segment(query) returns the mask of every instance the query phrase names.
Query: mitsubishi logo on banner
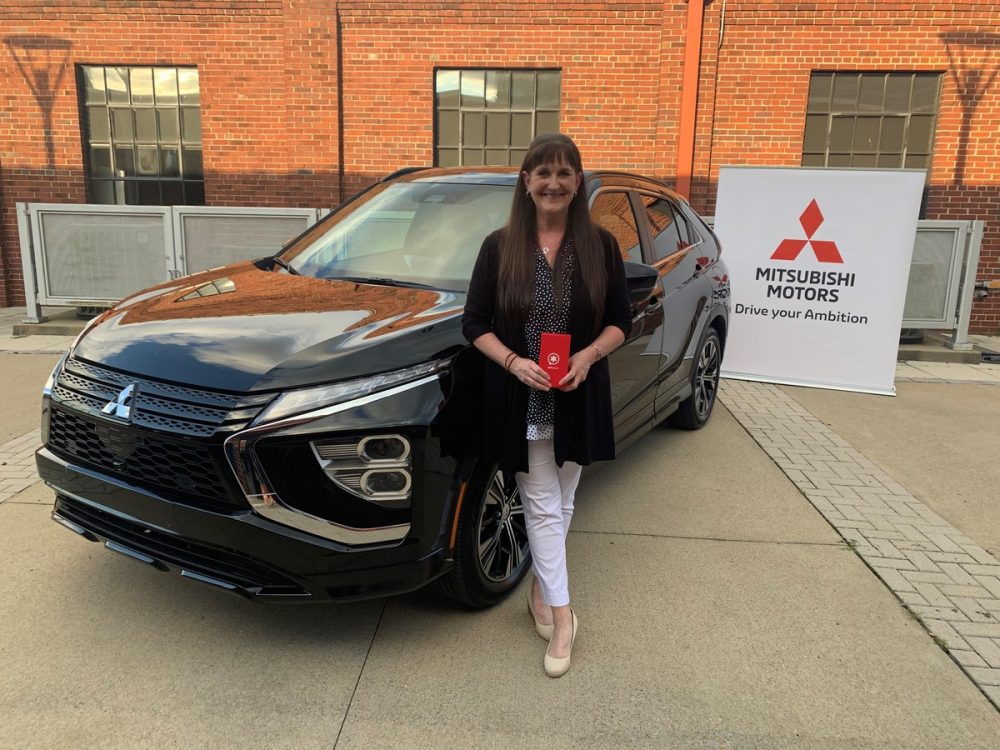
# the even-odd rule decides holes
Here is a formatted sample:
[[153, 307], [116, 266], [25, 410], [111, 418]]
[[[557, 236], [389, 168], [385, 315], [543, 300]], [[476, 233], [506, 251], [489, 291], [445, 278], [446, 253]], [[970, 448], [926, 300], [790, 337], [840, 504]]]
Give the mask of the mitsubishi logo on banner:
[[723, 377], [888, 394], [893, 393], [899, 337], [925, 173], [920, 170], [753, 167], [724, 166], [720, 168], [714, 228], [724, 248], [731, 284], [730, 323], [722, 368]]
[[818, 261], [824, 263], [844, 263], [835, 241], [813, 240], [813, 236], [823, 222], [824, 218], [815, 199], [813, 199], [798, 219], [806, 235], [806, 239], [784, 239], [770, 257], [774, 260], [795, 261], [806, 245], [810, 244]]

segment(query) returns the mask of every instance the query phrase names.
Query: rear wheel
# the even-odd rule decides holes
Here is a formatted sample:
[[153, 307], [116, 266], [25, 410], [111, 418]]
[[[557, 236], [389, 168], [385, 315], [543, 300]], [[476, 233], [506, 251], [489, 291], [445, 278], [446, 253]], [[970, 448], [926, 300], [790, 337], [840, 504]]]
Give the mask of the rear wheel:
[[486, 608], [499, 602], [522, 580], [531, 564], [523, 506], [514, 477], [508, 477], [495, 465], [477, 468], [469, 483], [460, 513], [453, 567], [445, 576], [437, 580], [438, 589], [447, 596], [471, 608]]
[[684, 429], [693, 430], [701, 428], [708, 421], [715, 403], [718, 389], [722, 355], [721, 341], [718, 332], [709, 326], [702, 338], [694, 364], [692, 375], [692, 394], [680, 404], [678, 408], [668, 419], [670, 425]]

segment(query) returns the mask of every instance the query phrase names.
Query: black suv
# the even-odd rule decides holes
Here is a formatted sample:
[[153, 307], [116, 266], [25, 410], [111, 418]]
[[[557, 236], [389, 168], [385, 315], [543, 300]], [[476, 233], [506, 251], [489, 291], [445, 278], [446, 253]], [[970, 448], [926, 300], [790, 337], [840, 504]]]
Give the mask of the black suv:
[[[163, 570], [260, 600], [355, 599], [405, 592], [435, 579], [444, 592], [473, 607], [490, 606], [515, 586], [530, 566], [523, 514], [513, 479], [475, 457], [483, 359], [462, 337], [460, 320], [471, 271], [484, 236], [505, 222], [518, 175], [511, 169], [410, 169], [394, 174], [356, 196], [269, 258], [242, 262], [168, 282], [132, 295], [90, 323], [54, 371], [45, 388], [39, 474], [56, 492], [54, 519], [84, 537]], [[657, 181], [622, 172], [594, 171], [585, 175], [593, 219], [615, 235], [623, 251], [634, 318], [630, 339], [610, 357], [616, 440], [620, 449], [665, 419], [690, 430], [705, 424], [714, 404], [729, 313], [728, 278], [714, 234], [683, 200]]]

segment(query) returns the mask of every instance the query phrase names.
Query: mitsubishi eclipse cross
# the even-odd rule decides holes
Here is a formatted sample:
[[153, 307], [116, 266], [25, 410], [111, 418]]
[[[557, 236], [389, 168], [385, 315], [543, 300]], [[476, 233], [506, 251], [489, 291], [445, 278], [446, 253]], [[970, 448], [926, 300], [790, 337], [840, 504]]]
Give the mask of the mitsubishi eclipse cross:
[[[351, 600], [406, 592], [433, 581], [444, 593], [471, 607], [487, 607], [505, 597], [531, 566], [522, 508], [513, 478], [475, 457], [483, 359], [461, 336], [461, 315], [472, 269], [484, 236], [505, 223], [519, 174], [512, 169], [403, 169], [357, 195], [271, 257], [237, 263], [174, 280], [129, 296], [91, 322], [52, 373], [44, 389], [39, 474], [56, 494], [53, 519], [90, 541], [164, 571], [259, 600]], [[657, 181], [622, 172], [590, 171], [584, 177], [593, 219], [616, 237], [624, 257], [633, 317], [632, 334], [610, 360], [616, 444], [621, 449], [664, 421], [689, 430], [703, 426], [713, 411], [729, 317], [729, 282], [716, 237], [685, 201]]]

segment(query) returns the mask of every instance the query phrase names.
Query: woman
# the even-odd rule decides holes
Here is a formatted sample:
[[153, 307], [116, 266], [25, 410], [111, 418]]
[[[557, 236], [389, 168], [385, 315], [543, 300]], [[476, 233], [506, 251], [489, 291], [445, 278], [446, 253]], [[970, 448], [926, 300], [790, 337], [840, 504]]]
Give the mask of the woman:
[[[624, 342], [631, 324], [623, 262], [615, 239], [591, 223], [579, 150], [568, 136], [556, 134], [536, 137], [526, 153], [507, 225], [484, 240], [472, 277], [463, 320], [464, 335], [489, 361], [486, 368], [483, 447], [484, 459], [497, 461], [505, 472], [515, 474], [523, 504], [534, 576], [527, 602], [538, 633], [549, 641], [543, 664], [547, 675], [558, 678], [569, 669], [571, 652], [577, 629], [577, 618], [570, 606], [565, 542], [573, 512], [574, 497], [583, 464], [615, 457], [607, 355]], [[556, 384], [538, 364], [542, 331], [571, 334], [569, 372]]]

